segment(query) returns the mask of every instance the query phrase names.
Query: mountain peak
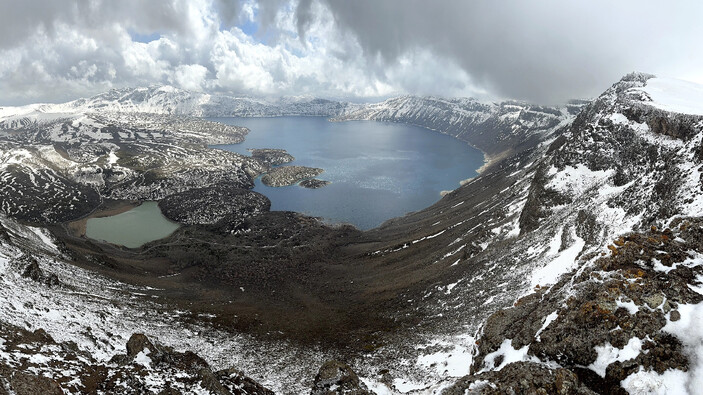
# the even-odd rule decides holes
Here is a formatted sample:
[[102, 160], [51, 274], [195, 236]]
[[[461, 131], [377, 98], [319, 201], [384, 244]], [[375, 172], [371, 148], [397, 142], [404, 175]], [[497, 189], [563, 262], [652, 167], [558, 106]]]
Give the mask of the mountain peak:
[[648, 80], [652, 78], [656, 78], [656, 76], [652, 74], [634, 71], [622, 77], [620, 81], [631, 82], [640, 82], [644, 83]]

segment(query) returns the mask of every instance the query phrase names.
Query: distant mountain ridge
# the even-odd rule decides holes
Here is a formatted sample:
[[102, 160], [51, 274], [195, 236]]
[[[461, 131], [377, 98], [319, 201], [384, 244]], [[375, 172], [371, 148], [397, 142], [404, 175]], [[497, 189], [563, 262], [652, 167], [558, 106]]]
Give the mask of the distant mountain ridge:
[[576, 101], [557, 107], [539, 106], [513, 101], [486, 103], [470, 98], [459, 98], [451, 99], [436, 97], [400, 96], [376, 103], [362, 104], [316, 98], [281, 98], [269, 101], [251, 98], [208, 94], [183, 90], [169, 86], [151, 86], [153, 87], [115, 89], [90, 97], [59, 104], [40, 104], [0, 109], [0, 129], [14, 129], [29, 126], [33, 123], [48, 119], [53, 121], [63, 114], [88, 113], [139, 113], [203, 117], [264, 117], [287, 116], [319, 116], [330, 117], [333, 121], [370, 120], [406, 123], [445, 133], [466, 141], [492, 156], [519, 149], [545, 137], [544, 133], [550, 133], [572, 120], [586, 101]]
[[0, 117], [24, 115], [36, 112], [43, 113], [61, 113], [103, 111], [108, 112], [163, 114], [205, 117], [217, 117], [236, 116], [249, 117], [264, 116], [309, 115], [330, 116], [340, 114], [349, 108], [355, 108], [355, 104], [315, 98], [281, 98], [274, 100], [268, 100], [203, 93], [184, 90], [167, 85], [144, 87], [115, 89], [87, 98], [83, 98], [59, 104], [35, 104], [18, 107], [6, 107], [0, 110]]

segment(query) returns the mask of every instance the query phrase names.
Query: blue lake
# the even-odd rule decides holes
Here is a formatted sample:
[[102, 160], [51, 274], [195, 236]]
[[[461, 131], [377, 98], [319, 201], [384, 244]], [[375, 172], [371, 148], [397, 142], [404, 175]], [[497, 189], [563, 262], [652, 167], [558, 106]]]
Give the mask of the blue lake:
[[389, 219], [430, 206], [441, 198], [440, 191], [458, 188], [460, 181], [477, 175], [476, 170], [482, 166], [484, 158], [482, 152], [452, 137], [418, 127], [401, 124], [367, 121], [331, 122], [321, 117], [278, 117], [274, 118], [208, 118], [213, 121], [246, 127], [251, 130], [242, 144], [218, 145], [212, 147], [248, 155], [251, 148], [277, 148], [286, 150], [296, 158], [290, 165], [318, 167], [326, 171], [316, 178], [332, 182], [321, 189], [307, 189], [296, 185], [284, 187], [270, 187], [263, 185], [258, 178], [254, 190], [265, 195], [271, 200], [272, 210], [293, 211], [324, 218], [328, 223], [350, 223], [361, 229], [371, 229]]

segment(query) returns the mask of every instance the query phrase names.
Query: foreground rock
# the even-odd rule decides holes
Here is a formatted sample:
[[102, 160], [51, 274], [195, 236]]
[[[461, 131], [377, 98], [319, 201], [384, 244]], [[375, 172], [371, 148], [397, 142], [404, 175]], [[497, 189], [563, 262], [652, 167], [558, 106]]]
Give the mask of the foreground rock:
[[315, 378], [311, 395], [332, 395], [336, 394], [343, 395], [371, 395], [375, 393], [369, 391], [365, 384], [361, 381], [355, 372], [347, 365], [339, 361], [331, 360], [323, 364]]
[[198, 393], [225, 395], [237, 394], [268, 395], [274, 393], [236, 370], [230, 369], [214, 372], [206, 361], [193, 352], [178, 352], [154, 342], [142, 334], [133, 334], [126, 346], [126, 354], [116, 355], [107, 363], [97, 362], [90, 353], [80, 350], [74, 343], [58, 343], [41, 329], [32, 332], [0, 322], [0, 335], [2, 350], [0, 361], [0, 393], [33, 394], [94, 393], [165, 393], [169, 394]]
[[444, 391], [442, 395], [485, 394], [566, 394], [591, 395], [597, 394], [582, 383], [576, 374], [567, 369], [550, 369], [534, 362], [516, 362], [508, 365], [500, 371], [492, 371], [472, 376], [468, 376], [460, 380], [453, 386]]
[[268, 186], [275, 187], [294, 185], [302, 180], [315, 177], [321, 174], [325, 170], [318, 168], [314, 168], [302, 166], [286, 166], [282, 167], [277, 167], [272, 169], [266, 174], [261, 177], [261, 182]]
[[[663, 380], [673, 393], [685, 388], [684, 373], [700, 369], [699, 361], [693, 359], [683, 347], [700, 342], [701, 334], [687, 323], [696, 319], [703, 297], [699, 292], [699, 281], [703, 273], [703, 261], [699, 258], [703, 252], [703, 222], [700, 218], [674, 221], [675, 230], [658, 231], [655, 227], [648, 233], [634, 233], [618, 239], [610, 246], [611, 254], [596, 258], [593, 265], [550, 288], [542, 289], [519, 300], [514, 307], [499, 311], [489, 317], [483, 329], [472, 368], [474, 374], [461, 379], [446, 393], [453, 394], [472, 389], [482, 393], [603, 393], [616, 394], [656, 388]], [[508, 364], [515, 354], [523, 354], [520, 362]], [[668, 378], [675, 376], [680, 383], [675, 388]]]

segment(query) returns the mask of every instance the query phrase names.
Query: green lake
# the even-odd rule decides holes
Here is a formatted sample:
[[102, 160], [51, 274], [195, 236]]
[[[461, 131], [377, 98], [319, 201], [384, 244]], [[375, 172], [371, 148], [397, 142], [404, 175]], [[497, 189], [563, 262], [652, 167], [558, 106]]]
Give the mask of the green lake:
[[88, 219], [86, 226], [86, 236], [90, 238], [124, 246], [130, 248], [137, 248], [148, 242], [167, 237], [179, 228], [178, 224], [167, 219], [161, 212], [156, 202], [150, 201], [123, 213], [107, 217]]

